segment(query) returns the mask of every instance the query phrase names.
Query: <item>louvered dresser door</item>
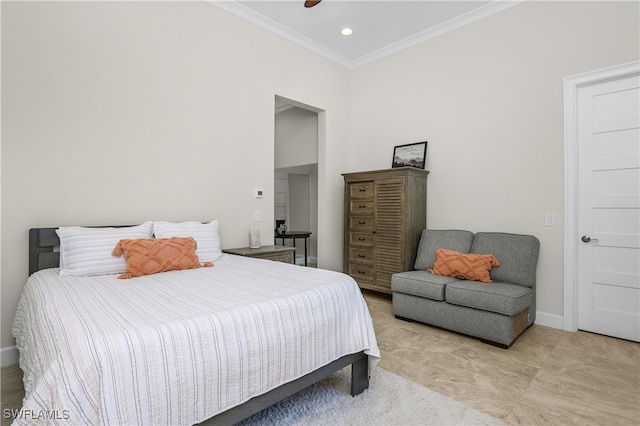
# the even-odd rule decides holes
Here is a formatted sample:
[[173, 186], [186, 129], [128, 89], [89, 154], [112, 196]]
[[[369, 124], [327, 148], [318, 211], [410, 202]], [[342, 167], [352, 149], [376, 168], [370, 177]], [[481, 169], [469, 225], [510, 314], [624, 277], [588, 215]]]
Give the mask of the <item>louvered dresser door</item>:
[[405, 193], [404, 189], [405, 179], [400, 178], [380, 179], [375, 182], [375, 225], [374, 244], [375, 274], [376, 285], [390, 289], [392, 274], [403, 271], [404, 265], [403, 250], [406, 245], [404, 241], [405, 235], [404, 228], [405, 224], [404, 217]]
[[352, 276], [362, 288], [390, 293], [391, 275], [395, 273], [413, 269], [417, 247], [422, 230], [426, 228], [426, 181], [428, 171], [407, 167], [384, 170], [343, 174], [345, 180], [344, 261], [344, 272]]

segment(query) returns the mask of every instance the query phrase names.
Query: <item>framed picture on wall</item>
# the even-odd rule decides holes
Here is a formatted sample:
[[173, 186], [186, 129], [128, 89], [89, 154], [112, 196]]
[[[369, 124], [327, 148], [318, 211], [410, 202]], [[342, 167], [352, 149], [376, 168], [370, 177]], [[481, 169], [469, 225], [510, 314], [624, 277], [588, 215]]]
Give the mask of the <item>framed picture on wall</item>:
[[394, 149], [392, 168], [403, 167], [409, 166], [424, 169], [425, 167], [427, 145], [427, 141], [415, 143], [395, 146]]

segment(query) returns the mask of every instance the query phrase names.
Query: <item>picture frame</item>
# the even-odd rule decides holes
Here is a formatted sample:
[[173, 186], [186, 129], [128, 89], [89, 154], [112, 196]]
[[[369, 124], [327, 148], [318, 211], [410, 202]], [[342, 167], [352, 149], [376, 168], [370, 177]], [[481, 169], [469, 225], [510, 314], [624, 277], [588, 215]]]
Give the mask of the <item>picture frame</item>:
[[404, 167], [409, 166], [421, 169], [424, 169], [426, 161], [427, 141], [395, 146], [394, 149], [392, 164], [392, 168]]

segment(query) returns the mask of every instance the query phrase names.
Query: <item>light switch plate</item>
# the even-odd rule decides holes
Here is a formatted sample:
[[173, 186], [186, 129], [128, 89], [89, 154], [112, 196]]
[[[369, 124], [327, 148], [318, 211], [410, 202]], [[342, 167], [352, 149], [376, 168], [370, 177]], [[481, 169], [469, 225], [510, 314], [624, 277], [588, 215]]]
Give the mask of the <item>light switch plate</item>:
[[555, 215], [550, 213], [546, 213], [548, 214], [545, 214], [545, 223], [544, 221], [545, 226], [550, 227], [556, 226], [555, 225]]

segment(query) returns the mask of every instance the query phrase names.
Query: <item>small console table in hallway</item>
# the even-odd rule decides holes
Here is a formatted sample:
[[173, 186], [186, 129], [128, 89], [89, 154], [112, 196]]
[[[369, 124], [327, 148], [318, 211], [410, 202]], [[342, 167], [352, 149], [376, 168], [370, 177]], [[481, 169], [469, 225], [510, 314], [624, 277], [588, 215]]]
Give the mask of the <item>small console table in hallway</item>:
[[308, 264], [308, 239], [313, 232], [307, 231], [286, 231], [282, 233], [274, 233], [274, 243], [277, 244], [277, 240], [280, 239], [282, 240], [282, 245], [284, 246], [285, 239], [292, 239], [294, 250], [296, 247], [296, 239], [304, 239], [304, 245], [305, 249], [304, 256], [304, 265], [307, 266]]

